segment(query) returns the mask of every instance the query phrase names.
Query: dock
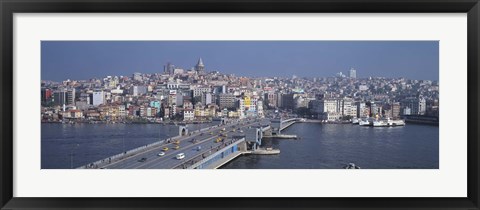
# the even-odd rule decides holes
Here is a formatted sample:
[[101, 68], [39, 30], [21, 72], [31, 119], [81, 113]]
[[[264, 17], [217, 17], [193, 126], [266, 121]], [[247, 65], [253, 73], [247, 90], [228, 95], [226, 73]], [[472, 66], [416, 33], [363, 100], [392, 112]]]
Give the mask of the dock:
[[279, 149], [265, 148], [266, 149], [262, 148], [260, 148], [254, 151], [252, 151], [248, 154], [259, 155], [273, 155], [280, 154], [280, 150]]
[[298, 135], [289, 135], [283, 134], [279, 134], [277, 135], [267, 136], [263, 136], [263, 138], [271, 138], [286, 139], [300, 139], [296, 136]]

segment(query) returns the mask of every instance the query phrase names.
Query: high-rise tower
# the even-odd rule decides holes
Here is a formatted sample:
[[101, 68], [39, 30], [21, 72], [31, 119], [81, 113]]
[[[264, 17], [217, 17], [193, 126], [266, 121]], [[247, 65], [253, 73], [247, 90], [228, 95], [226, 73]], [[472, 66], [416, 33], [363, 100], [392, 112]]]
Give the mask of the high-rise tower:
[[205, 67], [203, 63], [202, 58], [200, 58], [197, 63], [195, 67], [196, 72], [199, 74], [201, 74], [205, 72]]
[[169, 62], [164, 66], [164, 73], [171, 74], [175, 73], [174, 72], [174, 70], [175, 66]]
[[349, 77], [352, 78], [354, 78], [355, 80], [356, 76], [356, 70], [353, 68], [351, 68], [349, 73]]

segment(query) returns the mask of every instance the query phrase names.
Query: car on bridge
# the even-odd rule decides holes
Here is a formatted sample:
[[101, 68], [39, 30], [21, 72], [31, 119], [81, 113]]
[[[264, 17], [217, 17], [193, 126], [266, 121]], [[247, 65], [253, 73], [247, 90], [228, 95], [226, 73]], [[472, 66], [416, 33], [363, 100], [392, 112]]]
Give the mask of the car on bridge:
[[144, 157], [140, 159], [139, 158], [138, 162], [144, 162], [148, 159], [146, 157]]
[[168, 147], [165, 147], [161, 150], [166, 151], [170, 150], [169, 149]]
[[161, 152], [156, 155], [158, 156], [164, 156], [165, 154], [165, 152]]
[[172, 143], [176, 144], [180, 144], [180, 141], [178, 140], [177, 139], [176, 141]]
[[185, 158], [185, 154], [184, 153], [180, 153], [176, 155], [176, 159], [179, 160], [180, 160]]
[[177, 150], [181, 147], [179, 145], [175, 145], [177, 146], [173, 147], [173, 149]]

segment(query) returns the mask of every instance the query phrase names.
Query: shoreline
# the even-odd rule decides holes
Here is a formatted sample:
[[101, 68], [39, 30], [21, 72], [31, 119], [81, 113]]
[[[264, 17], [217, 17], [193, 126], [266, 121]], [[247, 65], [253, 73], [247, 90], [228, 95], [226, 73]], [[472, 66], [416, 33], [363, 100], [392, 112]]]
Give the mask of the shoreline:
[[215, 122], [213, 121], [207, 121], [189, 122], [138, 122], [112, 121], [91, 121], [87, 122], [83, 121], [70, 121], [66, 122], [56, 121], [41, 121], [42, 124], [155, 124], [172, 125], [176, 125], [195, 124], [205, 124]]

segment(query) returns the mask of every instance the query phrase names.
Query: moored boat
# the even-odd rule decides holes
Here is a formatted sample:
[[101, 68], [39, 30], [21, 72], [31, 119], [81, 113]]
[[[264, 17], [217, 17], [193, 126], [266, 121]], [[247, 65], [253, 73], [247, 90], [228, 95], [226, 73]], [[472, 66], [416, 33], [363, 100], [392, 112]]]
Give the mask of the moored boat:
[[390, 125], [385, 121], [381, 120], [376, 120], [374, 121], [373, 122], [373, 126], [376, 127], [386, 127]]
[[387, 122], [389, 126], [403, 126], [405, 125], [405, 121], [403, 120], [391, 120], [389, 118]]
[[404, 120], [392, 120], [388, 118], [387, 119], [377, 120], [374, 121], [373, 124], [374, 127], [387, 127], [400, 126], [404, 126], [405, 124]]
[[368, 126], [373, 125], [373, 119], [367, 118], [363, 118], [365, 119], [360, 119], [359, 121], [359, 125], [362, 126]]
[[353, 118], [352, 120], [352, 124], [359, 124], [359, 119], [357, 118]]

